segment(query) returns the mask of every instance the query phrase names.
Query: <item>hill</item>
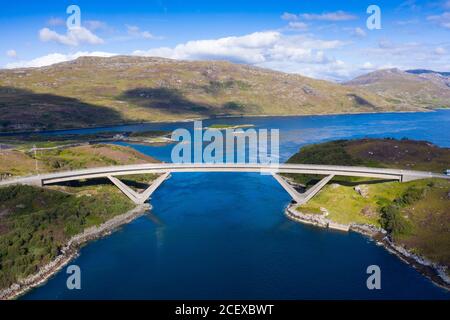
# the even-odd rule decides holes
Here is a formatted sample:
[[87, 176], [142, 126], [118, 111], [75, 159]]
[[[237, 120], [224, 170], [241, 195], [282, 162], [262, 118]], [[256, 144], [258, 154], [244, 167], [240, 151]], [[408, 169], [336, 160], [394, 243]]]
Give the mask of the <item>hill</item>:
[[412, 69], [410, 70], [406, 70], [407, 73], [416, 74], [438, 74], [445, 77], [450, 77], [450, 72], [442, 72], [425, 69]]
[[445, 73], [434, 72], [427, 70], [416, 70], [402, 71], [398, 69], [386, 69], [372, 72], [358, 77], [344, 84], [350, 87], [364, 89], [384, 97], [390, 102], [399, 107], [405, 107], [409, 105], [418, 107], [431, 108], [435, 108], [450, 107], [450, 76]]
[[0, 70], [0, 131], [71, 128], [115, 124], [127, 122], [174, 120], [234, 115], [289, 115], [423, 110], [422, 105], [397, 104], [367, 90], [309, 78], [294, 74], [288, 74], [244, 65], [218, 61], [184, 61], [146, 57], [117, 56], [108, 58], [94, 57], [81, 57], [76, 60], [39, 68]]

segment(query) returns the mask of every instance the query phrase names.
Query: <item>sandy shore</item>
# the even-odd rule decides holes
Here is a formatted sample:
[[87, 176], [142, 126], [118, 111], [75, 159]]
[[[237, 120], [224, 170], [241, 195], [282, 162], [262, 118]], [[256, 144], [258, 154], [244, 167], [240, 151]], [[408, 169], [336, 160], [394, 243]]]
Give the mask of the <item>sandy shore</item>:
[[0, 300], [8, 300], [15, 299], [32, 289], [44, 283], [57, 272], [60, 270], [78, 255], [78, 251], [81, 245], [87, 242], [109, 234], [114, 230], [121, 226], [130, 222], [136, 218], [142, 215], [151, 208], [149, 204], [142, 204], [123, 214], [116, 216], [100, 225], [91, 227], [84, 230], [84, 232], [73, 237], [68, 241], [65, 247], [61, 250], [61, 254], [49, 263], [41, 267], [38, 272], [23, 279], [6, 289], [0, 291]]
[[[366, 225], [353, 223], [347, 226], [347, 230], [357, 232], [370, 238], [375, 241], [379, 245], [383, 246], [386, 250], [395, 255], [404, 262], [413, 267], [430, 280], [436, 285], [447, 290], [450, 290], [450, 278], [447, 274], [446, 267], [432, 262], [425, 258], [415, 254], [409, 251], [403, 247], [394, 243], [390, 238], [385, 230], [371, 225]], [[286, 216], [292, 220], [298, 222], [312, 225], [323, 228], [327, 228], [336, 223], [326, 218], [324, 215], [314, 214], [316, 215], [301, 213], [295, 210], [296, 206], [295, 204], [290, 204], [285, 211]]]

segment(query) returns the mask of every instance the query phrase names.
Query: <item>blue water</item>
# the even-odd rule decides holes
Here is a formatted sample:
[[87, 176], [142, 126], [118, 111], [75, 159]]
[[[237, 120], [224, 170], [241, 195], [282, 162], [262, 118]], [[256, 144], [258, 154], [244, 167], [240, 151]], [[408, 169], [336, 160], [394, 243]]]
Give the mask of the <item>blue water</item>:
[[[385, 250], [359, 234], [334, 232], [292, 222], [285, 217], [283, 212], [290, 199], [284, 190], [269, 176], [246, 173], [180, 173], [172, 175], [153, 195], [151, 201], [153, 208], [151, 214], [139, 218], [107, 237], [90, 243], [81, 249], [80, 256], [71, 263], [80, 266], [82, 274], [82, 289], [70, 291], [66, 287], [67, 274], [64, 269], [45, 284], [26, 295], [23, 299], [198, 299], [346, 299], [450, 299], [450, 294], [432, 283], [413, 269]], [[253, 123], [258, 128], [279, 128], [281, 132], [281, 157], [283, 161], [305, 144], [341, 138], [372, 137], [390, 137], [428, 140], [441, 146], [450, 147], [450, 111], [441, 110], [432, 113], [391, 114], [219, 119], [205, 121], [205, 125], [212, 123]], [[373, 264], [380, 265], [382, 289], [373, 291], [366, 289], [366, 267]], [[192, 128], [190, 123], [150, 124], [111, 128], [118, 131], [159, 129], [170, 130], [180, 127]], [[169, 162], [171, 146], [158, 147], [134, 146], [137, 150]], [[91, 132], [99, 129], [88, 129], [75, 132]]]

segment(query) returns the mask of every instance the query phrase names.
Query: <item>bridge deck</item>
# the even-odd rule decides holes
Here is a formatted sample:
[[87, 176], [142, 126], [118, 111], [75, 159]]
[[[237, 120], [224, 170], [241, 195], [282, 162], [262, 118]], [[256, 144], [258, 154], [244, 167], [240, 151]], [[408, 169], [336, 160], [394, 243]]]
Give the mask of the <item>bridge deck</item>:
[[[163, 173], [166, 178], [169, 173], [184, 172], [255, 172], [275, 175], [281, 173], [306, 174], [311, 174], [322, 175], [330, 177], [335, 176], [347, 176], [397, 180], [401, 182], [429, 178], [435, 178], [450, 179], [448, 175], [430, 172], [395, 169], [362, 167], [323, 165], [299, 164], [281, 164], [277, 166], [254, 164], [206, 164], [202, 163], [194, 164], [183, 164], [161, 163], [159, 164], [146, 164], [117, 166], [94, 168], [62, 172], [46, 174], [1, 181], [0, 186], [4, 186], [16, 184], [43, 185], [87, 179], [102, 178], [109, 178], [135, 202], [141, 202], [144, 195], [151, 194], [165, 179], [162, 178], [143, 195], [137, 195], [131, 191], [126, 189], [123, 184], [114, 177], [137, 174], [154, 173]], [[324, 180], [316, 189], [312, 195], [316, 194], [331, 178]], [[301, 202], [296, 195], [293, 199]], [[290, 189], [282, 185], [286, 190], [290, 191]], [[311, 197], [303, 196], [307, 200]]]
[[253, 164], [180, 164], [162, 163], [160, 164], [146, 164], [103, 167], [53, 173], [33, 176], [1, 181], [0, 185], [8, 185], [21, 183], [28, 184], [47, 184], [86, 179], [137, 174], [150, 173], [183, 172], [242, 172], [277, 173], [288, 173], [311, 174], [345, 176], [364, 177], [386, 179], [392, 179], [402, 181], [407, 181], [428, 178], [435, 178], [450, 179], [449, 175], [430, 172], [394, 169], [344, 166], [322, 165], [298, 164], [282, 164], [276, 166]]

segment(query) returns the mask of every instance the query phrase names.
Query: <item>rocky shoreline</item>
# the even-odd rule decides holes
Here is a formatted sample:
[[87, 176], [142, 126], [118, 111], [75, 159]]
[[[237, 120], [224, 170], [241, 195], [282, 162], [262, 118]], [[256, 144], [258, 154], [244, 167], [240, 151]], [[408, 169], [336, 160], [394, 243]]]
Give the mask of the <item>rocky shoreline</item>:
[[434, 263], [425, 258], [415, 254], [409, 251], [403, 247], [394, 243], [385, 230], [368, 224], [359, 224], [353, 223], [349, 225], [345, 225], [337, 224], [331, 220], [326, 218], [326, 211], [322, 214], [306, 214], [295, 210], [297, 206], [294, 204], [290, 204], [285, 211], [286, 216], [292, 220], [302, 223], [310, 224], [316, 226], [324, 228], [336, 229], [342, 231], [354, 231], [366, 236], [375, 241], [379, 245], [383, 246], [386, 250], [395, 255], [404, 262], [413, 267], [430, 280], [436, 285], [447, 290], [450, 290], [450, 278], [447, 274], [447, 267], [436, 263]]
[[100, 225], [91, 227], [84, 230], [83, 233], [76, 235], [70, 239], [57, 257], [49, 263], [41, 267], [38, 272], [21, 280], [7, 288], [0, 291], [0, 300], [9, 300], [16, 299], [30, 290], [44, 283], [52, 276], [78, 255], [78, 251], [81, 245], [87, 242], [104, 236], [109, 234], [114, 230], [121, 226], [130, 222], [136, 218], [142, 215], [152, 207], [148, 204], [142, 204], [123, 214], [116, 216]]

